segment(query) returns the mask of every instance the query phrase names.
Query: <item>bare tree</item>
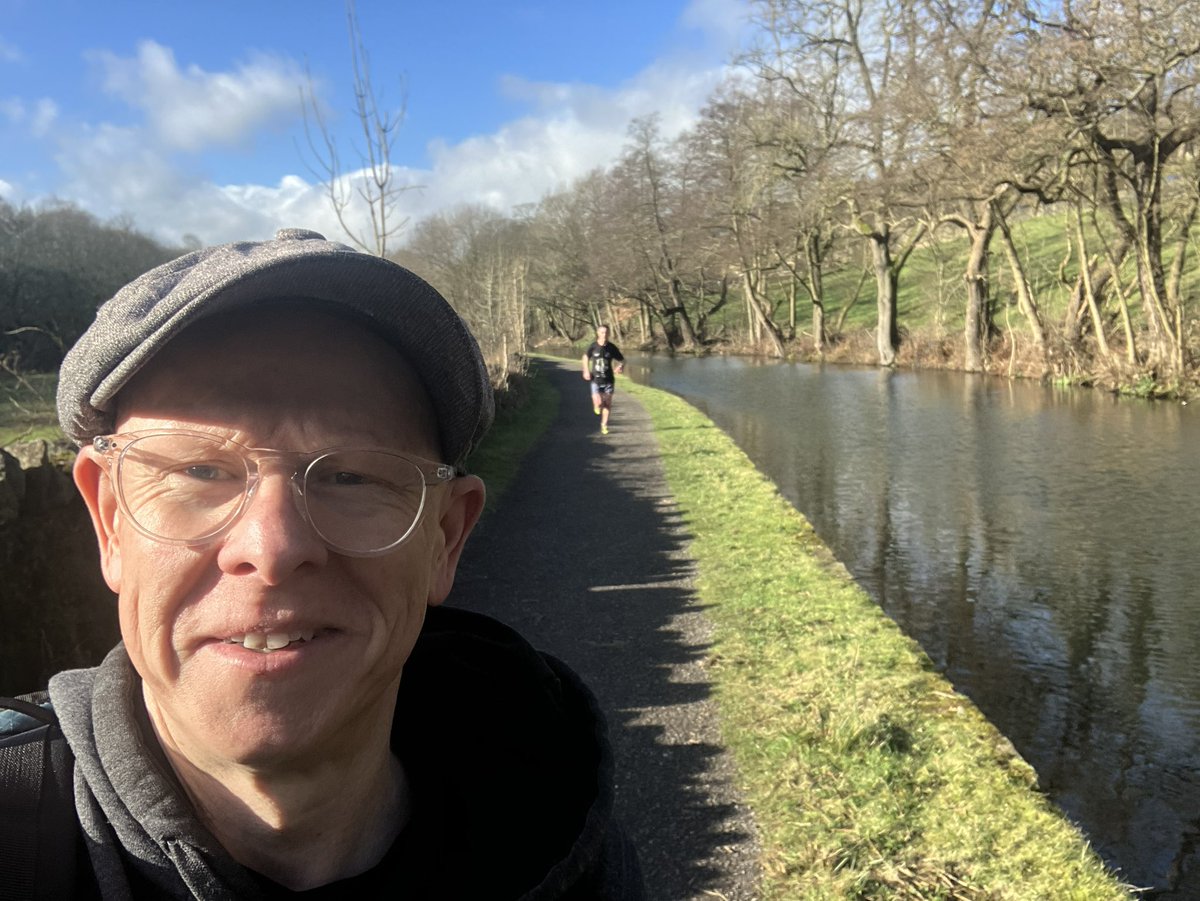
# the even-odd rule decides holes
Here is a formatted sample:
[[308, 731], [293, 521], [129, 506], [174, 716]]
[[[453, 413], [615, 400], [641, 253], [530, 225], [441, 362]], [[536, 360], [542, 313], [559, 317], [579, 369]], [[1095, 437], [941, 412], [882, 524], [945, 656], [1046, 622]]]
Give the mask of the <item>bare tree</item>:
[[[1191, 242], [1200, 199], [1200, 20], [1190, 0], [1071, 0], [1052, 6], [1027, 0], [753, 0], [761, 42], [741, 60], [755, 78], [715, 93], [696, 127], [675, 142], [664, 141], [653, 118], [633, 122], [622, 157], [501, 228], [495, 223], [434, 222], [420, 232], [429, 258], [458, 255], [444, 271], [472, 273], [452, 291], [473, 317], [501, 316], [524, 309], [524, 328], [574, 341], [600, 320], [681, 349], [703, 347], [744, 326], [738, 317], [713, 315], [740, 296], [749, 340], [767, 353], [782, 354], [797, 336], [797, 298], [812, 301], [812, 350], [820, 354], [859, 296], [876, 298], [877, 359], [894, 365], [900, 345], [898, 298], [903, 268], [929, 236], [960, 228], [969, 248], [939, 248], [938, 314], [963, 312], [962, 357], [967, 370], [993, 369], [997, 339], [1019, 308], [1042, 367], [1098, 366], [1109, 375], [1190, 376], [1197, 329], [1184, 310], [1192, 272]], [[1057, 268], [1035, 258], [1027, 235], [1045, 243], [1045, 228], [1028, 229], [1031, 213], [1049, 211], [1042, 224], [1060, 223], [1068, 255]], [[1069, 298], [1063, 341], [1043, 321], [1038, 291], [1059, 291]], [[830, 327], [825, 316], [825, 274], [848, 273], [836, 322]], [[514, 341], [521, 329], [507, 324], [496, 333]]]
[[637, 266], [644, 277], [638, 279], [639, 285], [626, 285], [622, 294], [639, 297], [662, 326], [667, 343], [687, 351], [697, 348], [700, 344], [686, 301], [684, 243], [681, 239], [681, 219], [672, 208], [680, 199], [668, 156], [663, 148], [656, 117], [636, 120], [630, 125], [630, 144], [612, 172], [612, 198], [620, 200], [620, 211]]
[[571, 342], [580, 340], [598, 321], [612, 319], [600, 310], [608, 296], [597, 260], [605, 259], [596, 246], [599, 239], [593, 200], [604, 192], [604, 174], [597, 170], [580, 179], [572, 188], [544, 197], [530, 223], [531, 260], [530, 285], [531, 299], [549, 334]]
[[435, 285], [475, 333], [497, 385], [512, 368], [512, 357], [524, 352], [528, 343], [529, 304], [528, 291], [530, 260], [527, 244], [528, 225], [481, 206], [463, 206], [424, 220], [418, 225], [401, 256], [404, 263]]
[[732, 269], [741, 283], [751, 336], [756, 344], [764, 344], [772, 356], [785, 357], [783, 334], [775, 321], [774, 304], [771, 298], [772, 277], [779, 264], [772, 251], [771, 228], [774, 210], [779, 206], [773, 190], [778, 178], [761, 151], [761, 142], [752, 129], [753, 106], [749, 99], [728, 88], [716, 96], [702, 113], [701, 120], [687, 141], [689, 165], [705, 182], [709, 225], [730, 237]]
[[838, 224], [846, 219], [852, 155], [845, 150], [846, 114], [837, 55], [808, 54], [802, 72], [795, 71], [796, 38], [780, 19], [788, 8], [777, 4], [760, 4], [760, 12], [764, 17], [763, 41], [739, 59], [756, 77], [759, 86], [754, 93], [755, 131], [778, 180], [775, 187], [790, 198], [784, 207], [791, 219], [788, 228], [776, 231], [775, 256], [789, 274], [789, 324], [793, 336], [797, 330], [795, 304], [797, 287], [806, 293], [811, 303], [812, 350], [820, 357], [827, 347], [827, 334], [824, 277], [829, 257], [835, 247]]
[[913, 212], [907, 181], [909, 165], [919, 148], [920, 132], [908, 110], [907, 97], [920, 89], [919, 48], [913, 29], [915, 0], [756, 0], [757, 19], [773, 49], [758, 55], [760, 77], [782, 86], [826, 115], [825, 133], [835, 136], [845, 193], [843, 199], [852, 232], [868, 241], [876, 284], [878, 357], [881, 365], [894, 365], [899, 341], [897, 302], [899, 274], [927, 227]]
[[[1181, 158], [1187, 175], [1194, 171], [1184, 152], [1200, 137], [1200, 21], [1194, 3], [1178, 0], [1087, 0], [1063, 5], [1056, 14], [1035, 3], [1026, 7], [1011, 43], [1022, 46], [1029, 62], [1025, 75], [1028, 106], [1058, 126], [1075, 172], [1083, 175], [1074, 183], [1101, 208], [1118, 233], [1113, 248], [1091, 264], [1083, 258], [1073, 311], [1075, 323], [1081, 322], [1080, 312], [1098, 299], [1107, 282], [1117, 282], [1126, 254], [1132, 252], [1147, 336], [1148, 364], [1158, 372], [1181, 373], [1187, 363], [1181, 310], [1172, 294], [1164, 254], [1164, 238], [1172, 218], [1191, 224], [1189, 192], [1181, 192], [1184, 203], [1173, 211], [1163, 194]], [[1094, 267], [1105, 275], [1095, 279]]]
[[925, 133], [927, 153], [914, 165], [916, 190], [924, 197], [925, 215], [932, 229], [946, 223], [963, 229], [970, 243], [963, 274], [965, 300], [964, 323], [964, 370], [981, 372], [995, 327], [990, 261], [992, 240], [1004, 216], [1011, 212], [1021, 197], [1011, 184], [1018, 165], [1007, 150], [1013, 143], [1013, 135], [1027, 123], [1027, 112], [997, 100], [995, 86], [988, 73], [1005, 62], [996, 56], [995, 46], [1005, 32], [1001, 5], [986, 0], [949, 3], [944, 0], [921, 0], [912, 18], [913, 38], [925, 47], [920, 68], [925, 90], [911, 98], [909, 109]]
[[[343, 231], [354, 244], [366, 251], [386, 257], [391, 244], [409, 221], [399, 210], [400, 197], [415, 186], [400, 184], [393, 160], [395, 144], [406, 114], [406, 95], [402, 81], [399, 105], [388, 109], [373, 83], [369, 56], [359, 25], [354, 0], [347, 0], [346, 8], [353, 77], [354, 113], [361, 137], [353, 146], [356, 168], [348, 169], [316, 95], [310, 73], [307, 88], [301, 91], [307, 144], [315, 162], [314, 173], [323, 183], [327, 197]], [[356, 221], [361, 210], [366, 212], [367, 226], [358, 225]]]

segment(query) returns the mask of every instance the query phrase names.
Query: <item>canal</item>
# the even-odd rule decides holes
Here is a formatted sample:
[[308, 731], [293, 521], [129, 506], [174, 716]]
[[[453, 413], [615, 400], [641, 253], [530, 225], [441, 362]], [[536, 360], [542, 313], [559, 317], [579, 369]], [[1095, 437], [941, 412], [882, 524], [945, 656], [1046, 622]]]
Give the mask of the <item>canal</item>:
[[1114, 398], [1107, 394], [952, 373], [916, 373], [712, 357], [702, 359], [631, 355], [627, 371], [635, 380], [682, 395], [722, 427], [807, 518], [856, 579], [1001, 730], [1038, 772], [1040, 785], [1132, 884], [1152, 888], [1159, 899], [1200, 898], [1200, 609], [1200, 423], [1195, 406]]

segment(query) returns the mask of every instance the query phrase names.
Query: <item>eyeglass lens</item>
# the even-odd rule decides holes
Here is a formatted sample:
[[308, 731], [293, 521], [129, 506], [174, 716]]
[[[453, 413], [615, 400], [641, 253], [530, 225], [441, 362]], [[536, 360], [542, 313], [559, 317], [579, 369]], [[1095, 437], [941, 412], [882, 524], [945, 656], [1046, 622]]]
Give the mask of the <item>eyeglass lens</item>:
[[[172, 541], [201, 541], [217, 535], [242, 513], [254, 466], [239, 446], [215, 436], [173, 433], [137, 437], [124, 448], [119, 459], [117, 482], [127, 512], [144, 532]], [[389, 548], [405, 538], [420, 514], [424, 496], [424, 475], [414, 462], [383, 451], [338, 450], [314, 459], [303, 474], [304, 511], [311, 525], [332, 547], [354, 553], [370, 553]]]

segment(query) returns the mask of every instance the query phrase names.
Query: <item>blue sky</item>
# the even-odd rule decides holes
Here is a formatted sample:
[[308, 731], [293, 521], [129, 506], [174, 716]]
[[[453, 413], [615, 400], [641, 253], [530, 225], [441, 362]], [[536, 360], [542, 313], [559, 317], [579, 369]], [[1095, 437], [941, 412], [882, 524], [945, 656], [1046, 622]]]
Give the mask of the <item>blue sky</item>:
[[[304, 225], [338, 233], [318, 176], [305, 154], [300, 92], [308, 71], [345, 160], [354, 161], [350, 50], [343, 0], [100, 3], [95, 0], [0, 0], [0, 197], [20, 205], [55, 197], [71, 201], [104, 218], [128, 214], [139, 228], [171, 242], [192, 234], [205, 242], [264, 237], [284, 225]], [[528, 0], [524, 2], [358, 0], [357, 10], [377, 90], [391, 107], [407, 97], [407, 113], [395, 152], [402, 182], [420, 187], [403, 195], [407, 214], [415, 218], [462, 203], [483, 203], [505, 211], [563, 186], [619, 154], [630, 119], [657, 112], [667, 135], [686, 128], [727, 69], [732, 53], [746, 38], [747, 0]]]

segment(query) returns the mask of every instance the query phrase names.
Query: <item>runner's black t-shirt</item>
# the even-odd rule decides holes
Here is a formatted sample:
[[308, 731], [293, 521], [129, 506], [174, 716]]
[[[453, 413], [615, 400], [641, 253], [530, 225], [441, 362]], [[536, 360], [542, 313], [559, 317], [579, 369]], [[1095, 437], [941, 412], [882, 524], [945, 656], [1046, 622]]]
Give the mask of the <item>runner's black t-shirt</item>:
[[613, 360], [623, 362], [624, 358], [618, 347], [610, 341], [601, 346], [598, 342], [593, 342], [588, 348], [586, 353], [589, 361], [589, 368], [593, 381], [602, 384], [609, 384], [613, 382]]

